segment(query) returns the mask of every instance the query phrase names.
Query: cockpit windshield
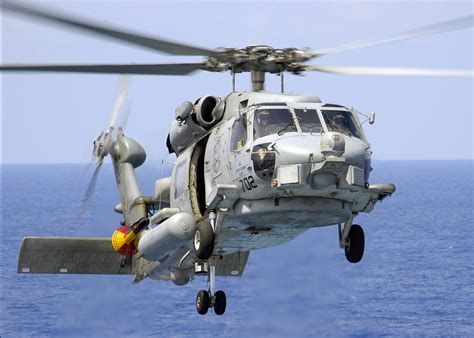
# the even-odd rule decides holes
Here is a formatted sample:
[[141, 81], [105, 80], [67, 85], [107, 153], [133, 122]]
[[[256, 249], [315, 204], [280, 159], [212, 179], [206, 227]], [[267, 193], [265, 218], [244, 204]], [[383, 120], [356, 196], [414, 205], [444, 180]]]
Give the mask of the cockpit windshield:
[[295, 108], [294, 111], [302, 132], [304, 133], [308, 132], [313, 133], [321, 133], [322, 126], [316, 110], [314, 109], [303, 109]]
[[281, 133], [286, 132], [296, 132], [297, 130], [293, 118], [292, 114], [288, 108], [260, 108], [255, 111], [254, 116], [254, 128], [253, 132], [254, 136], [254, 140], [268, 135]]
[[358, 138], [362, 138], [358, 123], [355, 119], [351, 112], [347, 111], [335, 110], [321, 110], [325, 122], [329, 131], [333, 131], [341, 133], [346, 135], [353, 136]]

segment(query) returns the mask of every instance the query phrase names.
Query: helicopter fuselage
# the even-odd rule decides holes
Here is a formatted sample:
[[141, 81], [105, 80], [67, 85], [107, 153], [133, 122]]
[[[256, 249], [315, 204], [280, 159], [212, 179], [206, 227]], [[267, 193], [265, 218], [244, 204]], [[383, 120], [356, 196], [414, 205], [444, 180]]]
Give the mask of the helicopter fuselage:
[[[221, 254], [257, 249], [281, 244], [294, 238], [309, 228], [344, 223], [359, 212], [369, 212], [379, 198], [380, 190], [370, 188], [369, 180], [371, 151], [355, 112], [341, 106], [323, 104], [318, 97], [310, 95], [278, 94], [259, 92], [230, 93], [222, 102], [225, 108], [221, 120], [192, 144], [178, 154], [170, 185], [170, 206], [195, 215], [197, 223], [212, 210], [217, 213], [215, 252]], [[339, 115], [347, 121], [338, 130], [330, 118]], [[225, 201], [216, 202], [217, 197]]]

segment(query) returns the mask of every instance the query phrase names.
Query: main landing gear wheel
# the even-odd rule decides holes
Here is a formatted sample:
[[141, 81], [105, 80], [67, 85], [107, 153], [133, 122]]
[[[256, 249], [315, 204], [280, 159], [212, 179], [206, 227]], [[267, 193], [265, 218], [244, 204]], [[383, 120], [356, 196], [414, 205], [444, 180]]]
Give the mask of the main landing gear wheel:
[[196, 308], [198, 313], [202, 315], [204, 315], [207, 313], [210, 306], [210, 297], [209, 293], [205, 290], [200, 290], [197, 295], [196, 300]]
[[364, 232], [361, 226], [357, 224], [353, 224], [350, 229], [348, 239], [348, 243], [345, 248], [345, 254], [348, 261], [352, 263], [357, 263], [361, 260], [363, 256], [365, 243], [365, 239]]
[[225, 313], [226, 307], [226, 295], [224, 291], [219, 290], [219, 291], [216, 292], [214, 298], [214, 310], [217, 315], [222, 315]]
[[205, 260], [209, 259], [211, 257], [214, 250], [214, 240], [215, 238], [213, 230], [209, 223], [199, 223], [194, 236], [193, 245], [196, 256], [200, 259]]
[[226, 297], [225, 292], [221, 290], [215, 291], [216, 281], [216, 269], [215, 260], [211, 260], [209, 268], [209, 291], [201, 290], [198, 293], [196, 299], [196, 308], [198, 313], [202, 315], [207, 313], [209, 307], [213, 307], [216, 315], [223, 315], [226, 309]]

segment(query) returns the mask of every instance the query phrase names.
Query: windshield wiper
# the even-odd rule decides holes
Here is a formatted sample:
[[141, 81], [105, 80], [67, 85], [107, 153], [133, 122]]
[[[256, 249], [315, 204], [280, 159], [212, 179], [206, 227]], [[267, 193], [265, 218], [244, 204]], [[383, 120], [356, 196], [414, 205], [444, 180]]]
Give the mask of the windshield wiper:
[[293, 122], [289, 122], [284, 128], [279, 131], [278, 130], [278, 134], [277, 132], [278, 136], [282, 136], [286, 131], [288, 128], [293, 126]]

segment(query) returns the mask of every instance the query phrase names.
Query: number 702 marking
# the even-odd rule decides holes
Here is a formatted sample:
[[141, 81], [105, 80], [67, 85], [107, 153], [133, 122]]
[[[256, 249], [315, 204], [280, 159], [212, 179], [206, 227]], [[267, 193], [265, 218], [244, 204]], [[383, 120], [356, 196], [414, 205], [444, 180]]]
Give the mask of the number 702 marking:
[[255, 182], [255, 181], [252, 175], [238, 181], [242, 184], [243, 193], [244, 192], [247, 190], [251, 190], [257, 188], [258, 186]]

